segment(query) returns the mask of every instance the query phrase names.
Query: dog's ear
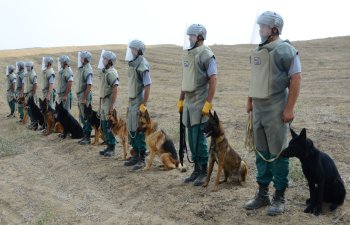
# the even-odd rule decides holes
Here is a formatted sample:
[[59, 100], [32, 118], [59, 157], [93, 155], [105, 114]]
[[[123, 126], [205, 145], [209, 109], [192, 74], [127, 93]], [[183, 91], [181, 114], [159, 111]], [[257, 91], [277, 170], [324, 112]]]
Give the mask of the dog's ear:
[[116, 118], [117, 117], [117, 113], [116, 109], [113, 109], [112, 116]]
[[306, 129], [304, 128], [303, 127], [302, 131], [301, 131], [299, 136], [301, 137], [301, 140], [306, 140]]
[[217, 115], [216, 111], [214, 111], [214, 120], [219, 123], [219, 119]]
[[213, 117], [211, 110], [209, 110], [209, 117]]
[[39, 102], [41, 105], [42, 101], [41, 98], [39, 98]]
[[294, 138], [298, 137], [298, 136], [292, 128], [290, 128], [290, 132], [293, 139]]
[[92, 107], [91, 102], [88, 107], [89, 110], [92, 110]]
[[147, 109], [144, 113], [145, 117], [147, 121], [150, 121], [150, 117]]
[[57, 101], [55, 101], [56, 109], [58, 106], [58, 105]]

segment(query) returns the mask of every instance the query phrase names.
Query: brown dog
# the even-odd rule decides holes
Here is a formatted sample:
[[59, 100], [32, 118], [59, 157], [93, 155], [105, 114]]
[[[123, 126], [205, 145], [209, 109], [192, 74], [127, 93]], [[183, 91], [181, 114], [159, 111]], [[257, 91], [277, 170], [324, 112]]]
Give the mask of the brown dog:
[[[122, 149], [123, 151], [122, 160], [126, 160], [128, 145], [128, 132], [126, 122], [121, 119], [117, 114], [117, 112], [114, 108], [113, 113], [108, 115], [108, 120], [111, 131], [112, 129], [113, 134], [118, 136], [122, 143]], [[116, 158], [116, 153], [115, 156]]]
[[54, 116], [54, 109], [52, 109], [49, 105], [48, 100], [44, 99], [45, 100], [41, 100], [39, 97], [39, 103], [40, 109], [44, 116], [44, 120], [46, 125], [46, 130], [45, 135], [47, 135], [51, 134], [52, 130], [57, 133], [62, 133], [63, 131], [63, 127], [61, 123], [57, 122]]
[[[245, 182], [248, 171], [248, 166], [234, 150], [229, 144], [227, 139], [224, 133], [223, 127], [215, 111], [214, 113], [214, 117], [210, 111], [208, 121], [205, 125], [203, 130], [206, 136], [207, 137], [211, 136], [210, 152], [210, 156], [208, 172], [206, 182], [202, 185], [207, 188], [213, 169], [215, 161], [218, 163], [218, 168], [216, 180], [215, 185], [212, 191], [217, 191], [219, 183], [227, 182], [228, 178], [234, 175], [238, 178], [239, 183], [242, 185], [243, 182]], [[222, 181], [220, 181], [222, 170], [224, 170], [225, 179]]]
[[25, 97], [23, 96], [18, 98], [18, 103], [22, 104], [23, 108], [24, 115], [22, 120], [21, 123], [22, 124], [26, 124], [28, 121], [28, 107], [26, 105]]
[[169, 170], [177, 168], [179, 166], [179, 162], [176, 150], [173, 142], [166, 133], [162, 130], [157, 130], [157, 123], [152, 121], [147, 110], [144, 113], [140, 112], [138, 126], [138, 131], [145, 132], [146, 138], [146, 142], [150, 153], [150, 157], [144, 170], [149, 170], [151, 167], [156, 154], [160, 157], [160, 159], [164, 166], [164, 170]]

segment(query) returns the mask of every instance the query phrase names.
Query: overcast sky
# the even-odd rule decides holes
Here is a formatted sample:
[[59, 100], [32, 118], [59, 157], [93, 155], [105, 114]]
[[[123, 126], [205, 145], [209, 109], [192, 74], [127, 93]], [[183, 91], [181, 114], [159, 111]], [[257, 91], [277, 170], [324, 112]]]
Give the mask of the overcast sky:
[[171, 1], [161, 0], [60, 0], [53, 1], [46, 0], [0, 0], [0, 27], [2, 31], [0, 37], [0, 49], [15, 49], [37, 47], [71, 46], [113, 44], [127, 44], [130, 39], [135, 38], [142, 40], [147, 44], [172, 44], [183, 45], [186, 24], [200, 23], [206, 26], [208, 34], [206, 44], [239, 44], [250, 43], [257, 14], [267, 10], [275, 11], [281, 14], [285, 22], [282, 37], [291, 41], [304, 40], [350, 35], [350, 13], [345, 0], [325, 0], [321, 1], [293, 0], [243, 0], [239, 1], [227, 0], [175, 0]]

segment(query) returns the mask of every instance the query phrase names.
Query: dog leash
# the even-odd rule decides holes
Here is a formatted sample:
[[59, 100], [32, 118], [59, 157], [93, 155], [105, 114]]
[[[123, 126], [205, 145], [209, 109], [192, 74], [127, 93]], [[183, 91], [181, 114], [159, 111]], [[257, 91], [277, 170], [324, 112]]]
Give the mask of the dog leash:
[[[281, 154], [284, 149], [281, 149], [277, 155], [273, 158], [269, 159], [267, 159], [262, 155], [260, 151], [258, 151], [256, 147], [254, 142], [253, 129], [253, 119], [252, 112], [250, 112], [247, 121], [246, 130], [245, 147], [249, 149], [249, 153], [250, 152], [254, 150], [265, 162], [269, 162], [270, 163], [274, 161], [279, 158]], [[291, 121], [289, 122], [288, 123], [290, 129], [292, 121]]]

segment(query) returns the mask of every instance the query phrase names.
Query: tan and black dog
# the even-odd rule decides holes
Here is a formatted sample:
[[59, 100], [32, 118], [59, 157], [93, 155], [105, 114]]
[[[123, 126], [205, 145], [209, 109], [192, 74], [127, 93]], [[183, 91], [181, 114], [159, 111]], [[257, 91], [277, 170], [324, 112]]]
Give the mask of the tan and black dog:
[[41, 100], [39, 97], [39, 104], [41, 112], [44, 116], [44, 120], [46, 125], [46, 130], [45, 135], [47, 135], [51, 134], [52, 130], [57, 133], [62, 133], [63, 131], [63, 127], [61, 123], [56, 121], [55, 117], [54, 116], [54, 109], [51, 108], [47, 99]]
[[84, 120], [90, 123], [92, 127], [94, 130], [94, 143], [93, 141], [92, 145], [97, 145], [99, 144], [99, 140], [100, 138], [104, 141], [100, 144], [105, 144], [106, 142], [105, 138], [103, 134], [102, 128], [100, 125], [100, 120], [97, 115], [97, 112], [93, 110], [91, 104], [88, 105], [90, 106], [86, 106], [84, 103]]
[[[123, 154], [122, 156], [122, 160], [126, 160], [128, 145], [128, 131], [126, 122], [120, 118], [117, 114], [117, 112], [115, 108], [112, 113], [108, 115], [108, 119], [109, 127], [112, 131], [114, 135], [117, 135], [121, 141]], [[115, 156], [117, 155], [116, 153]]]
[[[217, 175], [214, 188], [213, 187], [212, 191], [217, 191], [219, 184], [225, 182], [230, 178], [234, 176], [238, 178], [238, 182], [242, 185], [244, 181], [245, 182], [248, 171], [248, 167], [246, 163], [241, 158], [238, 154], [230, 145], [224, 133], [223, 127], [215, 111], [213, 116], [210, 111], [208, 121], [205, 125], [203, 130], [206, 136], [207, 137], [211, 137], [210, 150], [210, 157], [209, 164], [208, 173], [206, 181], [203, 185], [204, 187], [208, 186], [215, 162], [219, 163], [218, 164], [218, 168]], [[225, 179], [222, 181], [220, 181], [222, 170], [224, 170]]]
[[26, 105], [25, 97], [23, 96], [18, 98], [18, 103], [21, 104], [22, 104], [23, 108], [24, 115], [23, 118], [20, 123], [22, 124], [26, 124], [28, 121], [28, 107]]
[[158, 155], [160, 159], [164, 166], [164, 170], [169, 170], [173, 169], [178, 168], [179, 162], [176, 150], [173, 142], [167, 134], [162, 130], [158, 130], [157, 127], [158, 127], [156, 122], [152, 121], [147, 110], [144, 113], [140, 112], [138, 124], [138, 131], [145, 132], [146, 137], [146, 141], [148, 148], [149, 153], [150, 151], [150, 157], [144, 170], [149, 170], [151, 167], [156, 154]]

